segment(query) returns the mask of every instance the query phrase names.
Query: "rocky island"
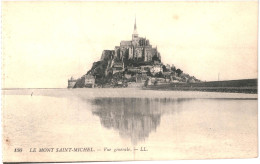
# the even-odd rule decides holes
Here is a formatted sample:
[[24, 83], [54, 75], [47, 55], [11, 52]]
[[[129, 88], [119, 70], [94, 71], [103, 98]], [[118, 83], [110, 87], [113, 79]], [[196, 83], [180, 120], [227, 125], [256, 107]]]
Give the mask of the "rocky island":
[[68, 88], [78, 88], [89, 87], [93, 88], [100, 87], [104, 88], [117, 87], [140, 87], [152, 85], [168, 84], [173, 83], [188, 83], [201, 82], [196, 78], [187, 74], [183, 73], [182, 69], [177, 69], [174, 65], [164, 64], [161, 61], [161, 55], [157, 48], [152, 46], [147, 38], [139, 37], [135, 19], [134, 30], [132, 36], [132, 40], [126, 41], [121, 41], [119, 46], [115, 46], [114, 50], [103, 50], [100, 61], [94, 62], [91, 69], [84, 75], [78, 79], [74, 79], [72, 78], [68, 80]]

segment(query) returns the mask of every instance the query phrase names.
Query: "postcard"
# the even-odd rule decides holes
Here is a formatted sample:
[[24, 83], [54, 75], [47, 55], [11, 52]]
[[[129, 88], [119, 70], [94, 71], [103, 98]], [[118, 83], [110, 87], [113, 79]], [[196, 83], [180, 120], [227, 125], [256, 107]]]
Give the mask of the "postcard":
[[258, 1], [154, 1], [148, 2], [124, 1], [104, 2], [74, 1], [2, 1], [2, 132], [3, 162], [56, 162], [113, 161], [167, 160], [190, 159], [227, 159], [254, 158], [258, 157], [258, 78], [257, 57], [258, 11]]

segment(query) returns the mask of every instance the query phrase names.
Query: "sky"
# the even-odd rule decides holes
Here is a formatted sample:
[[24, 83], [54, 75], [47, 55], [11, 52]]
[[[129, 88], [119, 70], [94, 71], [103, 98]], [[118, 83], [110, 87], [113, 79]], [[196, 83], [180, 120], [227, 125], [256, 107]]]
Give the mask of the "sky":
[[130, 40], [133, 32], [135, 16], [136, 14], [137, 29], [139, 36], [148, 38], [151, 44], [158, 47], [164, 64], [174, 65], [190, 75], [204, 81], [211, 81], [218, 80], [218, 76], [222, 80], [257, 78], [257, 63], [258, 1], [241, 2], [170, 2], [79, 2], [2, 2], [2, 88], [66, 88], [68, 78], [72, 77], [79, 78], [89, 70], [94, 62], [99, 60], [104, 49], [112, 50], [119, 45], [121, 40]]

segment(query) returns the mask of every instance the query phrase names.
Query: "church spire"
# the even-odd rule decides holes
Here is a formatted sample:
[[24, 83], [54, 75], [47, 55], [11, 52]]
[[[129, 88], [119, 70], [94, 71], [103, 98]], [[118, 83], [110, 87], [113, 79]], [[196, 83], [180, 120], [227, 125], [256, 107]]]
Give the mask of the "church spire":
[[132, 36], [132, 40], [137, 40], [138, 39], [138, 35], [136, 23], [136, 17], [135, 15], [135, 19], [134, 30]]
[[135, 15], [135, 19], [134, 30], [136, 30], [137, 29], [136, 24], [136, 17]]
[[139, 36], [138, 35], [136, 23], [136, 17], [135, 15], [135, 19], [134, 30], [133, 35]]

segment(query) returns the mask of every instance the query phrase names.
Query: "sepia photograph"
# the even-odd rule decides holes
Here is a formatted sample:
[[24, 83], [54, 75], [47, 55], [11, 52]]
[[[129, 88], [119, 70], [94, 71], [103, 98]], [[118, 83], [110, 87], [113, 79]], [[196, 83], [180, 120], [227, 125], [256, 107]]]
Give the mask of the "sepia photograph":
[[2, 52], [1, 61], [2, 65], [1, 94], [2, 144], [3, 162], [79, 162], [102, 161], [137, 161], [223, 159], [249, 159], [258, 157], [258, 0], [248, 1], [113, 1], [109, 2], [93, 1], [2, 1]]

